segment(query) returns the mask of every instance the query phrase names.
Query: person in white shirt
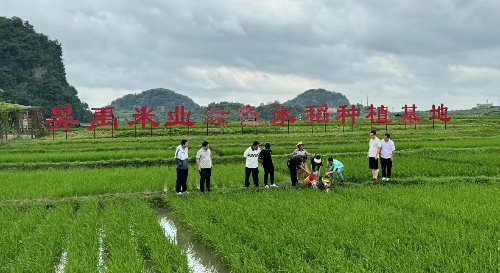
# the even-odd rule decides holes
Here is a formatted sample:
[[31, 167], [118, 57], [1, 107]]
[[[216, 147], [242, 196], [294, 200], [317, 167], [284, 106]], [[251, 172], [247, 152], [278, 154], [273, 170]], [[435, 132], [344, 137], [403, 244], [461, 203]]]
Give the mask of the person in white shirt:
[[261, 151], [259, 147], [259, 143], [258, 141], [254, 141], [252, 146], [247, 149], [242, 156], [246, 158], [245, 173], [245, 187], [248, 188], [250, 184], [249, 179], [251, 173], [252, 177], [255, 187], [258, 187], [259, 182], [258, 179], [259, 179], [258, 175], [259, 171], [258, 167], [259, 159], [259, 155]]
[[188, 142], [185, 138], [181, 140], [181, 145], [178, 146], [175, 153], [175, 163], [177, 167], [177, 171], [176, 190], [177, 194], [181, 195], [183, 192], [187, 193], [187, 182], [189, 165], [188, 152]]
[[372, 130], [370, 133], [370, 137], [371, 137], [369, 144], [369, 150], [367, 154], [367, 156], [369, 160], [369, 168], [371, 169], [372, 173], [372, 183], [374, 183], [378, 178], [379, 167], [378, 166], [378, 160], [381, 148], [381, 143], [380, 139], [376, 137], [376, 131]]
[[211, 191], [210, 187], [210, 183], [212, 167], [211, 151], [209, 147], [209, 143], [205, 140], [202, 144], [202, 148], [198, 151], [196, 157], [196, 161], [200, 175], [200, 190], [203, 194], [204, 193], [205, 185], [206, 184], [207, 191], [210, 192]]
[[394, 154], [395, 156], [395, 147], [394, 143], [390, 138], [390, 134], [386, 133], [384, 135], [384, 139], [381, 143], [381, 159], [382, 177], [382, 181], [390, 181], [392, 169]]

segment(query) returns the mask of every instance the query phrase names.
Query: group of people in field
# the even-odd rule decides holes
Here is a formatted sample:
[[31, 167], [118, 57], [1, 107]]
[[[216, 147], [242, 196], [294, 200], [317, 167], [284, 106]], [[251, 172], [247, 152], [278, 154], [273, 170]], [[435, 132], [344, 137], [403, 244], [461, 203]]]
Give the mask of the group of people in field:
[[[321, 170], [323, 166], [323, 157], [319, 154], [312, 154], [306, 151], [302, 142], [298, 142], [293, 153], [283, 155], [289, 158], [287, 165], [290, 175], [292, 186], [298, 186], [299, 180], [310, 186], [315, 187], [319, 184], [326, 186], [333, 186], [334, 182], [334, 174], [336, 173], [339, 179], [339, 185], [344, 185], [345, 180], [343, 175], [344, 165], [338, 160], [330, 156], [327, 160], [325, 175], [321, 176]], [[245, 166], [245, 174], [244, 185], [247, 189], [250, 185], [250, 175], [256, 188], [259, 187], [259, 164], [261, 164], [264, 170], [264, 188], [277, 187], [275, 183], [274, 166], [272, 159], [272, 151], [270, 143], [266, 143], [263, 150], [260, 149], [260, 142], [254, 141], [251, 146], [246, 149], [242, 156], [246, 159]], [[395, 152], [395, 146], [388, 133], [384, 134], [383, 141], [378, 138], [375, 131], [370, 131], [369, 149], [367, 154], [369, 166], [372, 173], [373, 184], [378, 180], [379, 168], [379, 157], [382, 170], [382, 181], [390, 181], [392, 172], [392, 165]], [[187, 192], [187, 182], [189, 166], [188, 149], [188, 141], [184, 138], [177, 148], [175, 154], [175, 163], [177, 167], [176, 193], [180, 195]], [[211, 191], [210, 182], [212, 170], [212, 160], [210, 146], [208, 142], [204, 141], [200, 150], [197, 151], [196, 158], [196, 162], [200, 178], [200, 192]], [[311, 158], [311, 170], [309, 170], [307, 162], [308, 158]]]

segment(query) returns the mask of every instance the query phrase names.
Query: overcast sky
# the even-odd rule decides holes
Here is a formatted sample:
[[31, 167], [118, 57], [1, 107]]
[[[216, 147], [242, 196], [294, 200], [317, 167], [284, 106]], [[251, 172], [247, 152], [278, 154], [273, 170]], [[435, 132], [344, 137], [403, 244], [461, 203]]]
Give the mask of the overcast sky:
[[61, 42], [68, 82], [77, 88], [80, 98], [92, 107], [100, 107], [123, 95], [160, 87], [167, 88], [188, 96], [201, 105], [221, 101], [236, 101], [255, 105], [276, 100], [283, 102], [308, 89], [322, 88], [343, 93], [353, 103], [369, 100], [374, 105], [383, 104], [397, 110], [406, 104], [415, 103], [419, 109], [429, 109], [431, 105], [443, 103], [451, 109], [466, 109], [488, 100], [497, 105], [500, 93], [500, 37], [498, 29], [500, 25], [500, 1], [496, 0], [279, 0], [184, 1], [180, 0], [105, 1], [99, 0], [72, 1], [64, 0], [0, 0], [0, 16], [16, 16], [29, 21], [37, 31]]

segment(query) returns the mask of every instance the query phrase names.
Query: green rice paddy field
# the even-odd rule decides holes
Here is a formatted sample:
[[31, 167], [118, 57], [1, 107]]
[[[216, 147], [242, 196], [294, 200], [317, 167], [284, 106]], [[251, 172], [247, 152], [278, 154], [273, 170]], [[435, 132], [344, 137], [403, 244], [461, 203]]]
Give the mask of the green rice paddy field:
[[[239, 124], [230, 124], [223, 135], [212, 129], [206, 137], [201, 128], [188, 133], [176, 128], [171, 136], [169, 130], [155, 131], [152, 138], [148, 129], [140, 132], [138, 138], [131, 129], [114, 132], [115, 139], [107, 131], [99, 130], [98, 138], [93, 139], [93, 132], [84, 129], [73, 131], [66, 140], [64, 132], [42, 139], [17, 139], [0, 146], [0, 272], [200, 272], [189, 266], [189, 254], [168, 237], [160, 224], [158, 207], [171, 211], [184, 223], [183, 229], [221, 261], [230, 272], [500, 272], [500, 128], [498, 119], [488, 118], [453, 119], [445, 131], [441, 123], [434, 129], [429, 125], [388, 127], [397, 149], [391, 184], [372, 184], [366, 156], [371, 125], [361, 122], [353, 131], [332, 126], [325, 132], [319, 125], [312, 134], [305, 124], [291, 126], [291, 135], [284, 128], [260, 127], [257, 135], [250, 127], [242, 136]], [[306, 150], [339, 159], [345, 166], [346, 185], [327, 191], [304, 187], [292, 188], [284, 155], [291, 152], [298, 141], [304, 142]], [[272, 143], [278, 188], [244, 188], [244, 151], [255, 140]], [[189, 140], [191, 164], [188, 182], [189, 194], [178, 196], [174, 193], [176, 172], [173, 160], [175, 148], [183, 137]], [[196, 153], [204, 139], [211, 143], [213, 160], [212, 193], [199, 194], [199, 178], [194, 159]], [[386, 132], [384, 126], [377, 128], [380, 137]], [[263, 185], [263, 171], [261, 167], [260, 181]]]

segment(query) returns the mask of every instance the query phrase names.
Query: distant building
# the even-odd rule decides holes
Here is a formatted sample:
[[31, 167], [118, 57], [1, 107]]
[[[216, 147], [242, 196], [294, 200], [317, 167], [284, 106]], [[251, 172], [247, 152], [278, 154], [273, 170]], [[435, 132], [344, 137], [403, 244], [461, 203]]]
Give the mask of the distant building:
[[476, 108], [474, 109], [488, 109], [492, 107], [493, 105], [493, 103], [486, 103], [482, 104], [477, 104]]

